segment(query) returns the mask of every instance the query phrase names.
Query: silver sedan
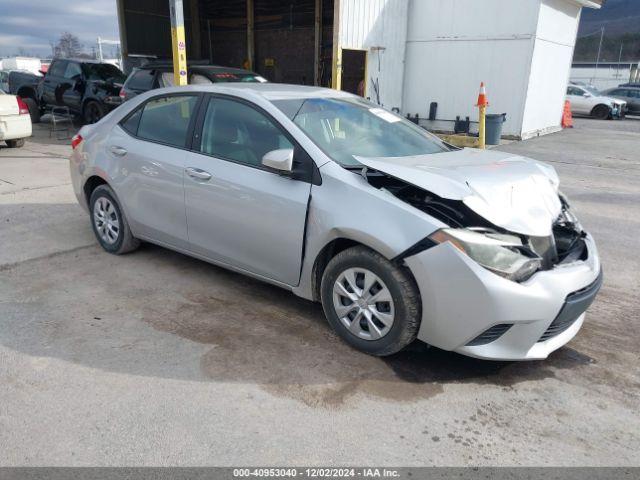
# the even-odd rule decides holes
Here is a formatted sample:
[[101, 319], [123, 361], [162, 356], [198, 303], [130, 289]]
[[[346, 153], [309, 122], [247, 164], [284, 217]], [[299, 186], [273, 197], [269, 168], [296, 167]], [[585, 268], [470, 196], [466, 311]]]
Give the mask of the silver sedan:
[[275, 284], [307, 299], [321, 302], [330, 324], [345, 341], [361, 351], [380, 356], [393, 354], [417, 339], [439, 348], [485, 359], [541, 359], [568, 342], [581, 329], [587, 309], [601, 286], [601, 266], [593, 239], [584, 231], [558, 188], [558, 178], [552, 166], [507, 153], [457, 149], [393, 113], [347, 93], [322, 88], [269, 84], [231, 84], [223, 86], [194, 86], [150, 91], [121, 106], [96, 124], [84, 127], [72, 141], [71, 176], [78, 201], [88, 211], [97, 240], [108, 253], [121, 254], [132, 251], [145, 240]]

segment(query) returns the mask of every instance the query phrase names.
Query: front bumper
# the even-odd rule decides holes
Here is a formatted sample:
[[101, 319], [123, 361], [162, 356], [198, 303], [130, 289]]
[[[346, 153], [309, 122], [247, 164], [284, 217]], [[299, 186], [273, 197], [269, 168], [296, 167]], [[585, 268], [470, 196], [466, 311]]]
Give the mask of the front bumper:
[[[588, 252], [587, 260], [556, 266], [551, 270], [539, 272], [523, 283], [512, 282], [486, 270], [447, 242], [433, 247], [405, 259], [417, 282], [421, 293], [423, 315], [418, 335], [420, 340], [439, 348], [478, 358], [498, 360], [525, 360], [542, 359], [571, 340], [582, 326], [584, 319], [584, 311], [590, 304], [598, 290], [601, 267], [596, 247], [591, 235], [585, 238]], [[498, 338], [488, 343], [478, 345], [473, 341], [493, 327], [499, 329], [504, 325], [510, 326]], [[581, 300], [572, 308], [566, 307], [572, 298]], [[587, 291], [586, 297], [578, 298], [580, 291]], [[562, 320], [562, 325], [552, 324], [557, 319]]]

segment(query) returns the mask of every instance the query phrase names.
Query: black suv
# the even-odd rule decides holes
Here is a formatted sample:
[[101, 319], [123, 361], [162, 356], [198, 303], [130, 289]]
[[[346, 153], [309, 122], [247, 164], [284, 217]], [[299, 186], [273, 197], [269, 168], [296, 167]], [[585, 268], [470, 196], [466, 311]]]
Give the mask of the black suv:
[[[133, 70], [127, 79], [120, 93], [120, 97], [124, 100], [128, 100], [139, 94], [155, 89], [174, 85], [173, 70], [173, 64], [166, 62], [153, 62]], [[210, 65], [188, 65], [189, 79], [188, 84], [203, 84], [227, 82], [265, 82], [268, 81], [256, 73], [246, 70], [235, 68]]]
[[55, 59], [50, 66], [43, 80], [38, 86], [37, 97], [41, 111], [55, 106], [67, 106], [74, 113], [81, 115], [86, 123], [95, 123], [122, 102], [118, 94], [126, 79], [125, 75], [115, 65], [88, 60], [66, 59]]

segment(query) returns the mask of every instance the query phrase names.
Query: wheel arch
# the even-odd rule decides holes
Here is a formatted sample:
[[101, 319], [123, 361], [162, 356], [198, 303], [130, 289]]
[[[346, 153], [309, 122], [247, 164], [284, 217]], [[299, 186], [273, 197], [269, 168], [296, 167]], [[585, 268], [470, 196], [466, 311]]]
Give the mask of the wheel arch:
[[101, 185], [105, 185], [110, 186], [108, 182], [102, 177], [98, 175], [92, 175], [86, 180], [83, 186], [83, 191], [87, 205], [89, 205], [91, 195], [96, 188]]
[[29, 86], [22, 86], [17, 90], [16, 95], [21, 98], [30, 98], [37, 102], [37, 97], [36, 92], [34, 88]]
[[[361, 239], [356, 239], [345, 236], [341, 236], [331, 240], [322, 247], [314, 259], [311, 275], [311, 285], [313, 301], [320, 301], [320, 286], [323, 274], [328, 264], [335, 256], [343, 251], [356, 246], [361, 246], [375, 252], [391, 261], [394, 259]], [[413, 276], [411, 272], [409, 271], [410, 275]]]

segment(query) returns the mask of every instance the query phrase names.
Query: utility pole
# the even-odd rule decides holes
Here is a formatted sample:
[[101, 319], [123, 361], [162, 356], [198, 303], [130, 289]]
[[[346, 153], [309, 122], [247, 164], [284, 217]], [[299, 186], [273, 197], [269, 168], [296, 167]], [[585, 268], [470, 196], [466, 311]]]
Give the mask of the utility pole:
[[103, 55], [102, 46], [102, 42], [100, 37], [97, 38], [98, 51], [98, 55], [97, 59], [101, 62], [103, 61]]
[[594, 84], [595, 79], [597, 76], [597, 72], [599, 65], [600, 58], [604, 35], [605, 31], [605, 27], [601, 27], [601, 36], [599, 46], [594, 73], [594, 76], [591, 83]]
[[617, 67], [616, 78], [619, 78], [620, 67], [624, 43], [622, 41], [621, 43], [619, 57], [618, 63]]

